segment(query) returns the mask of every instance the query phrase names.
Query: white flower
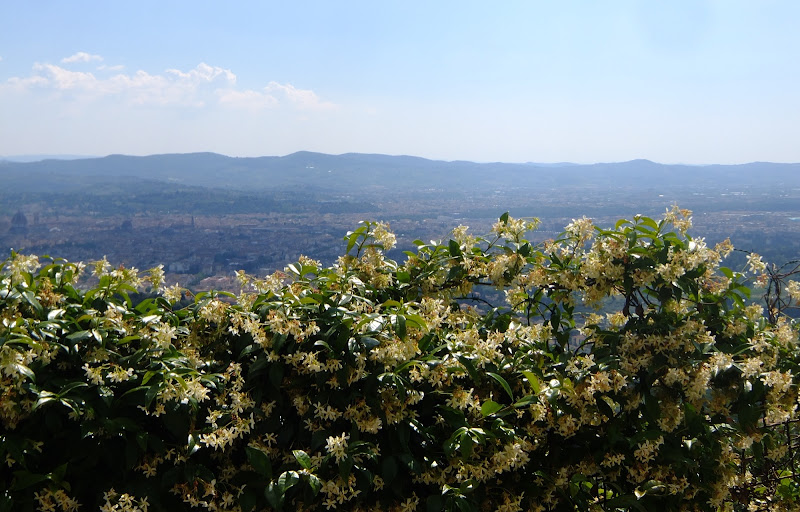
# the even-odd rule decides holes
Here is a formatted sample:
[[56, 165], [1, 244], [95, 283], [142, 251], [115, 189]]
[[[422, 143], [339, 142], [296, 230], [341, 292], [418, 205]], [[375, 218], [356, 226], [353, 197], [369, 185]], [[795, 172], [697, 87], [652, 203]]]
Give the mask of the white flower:
[[183, 292], [183, 288], [177, 283], [175, 285], [168, 287], [164, 288], [162, 292], [163, 296], [171, 303], [175, 303], [180, 301], [182, 297]]
[[395, 246], [396, 242], [396, 236], [390, 232], [388, 224], [383, 223], [379, 222], [376, 227], [372, 234], [376, 241], [383, 246], [384, 251], [389, 251]]
[[37, 270], [40, 266], [38, 256], [34, 255], [29, 255], [27, 256], [16, 253], [8, 264], [9, 270], [14, 281], [21, 281], [23, 273], [31, 273]]
[[326, 447], [329, 454], [335, 457], [337, 464], [347, 457], [347, 451], [349, 435], [343, 434], [340, 436], [331, 436], [327, 438]]
[[762, 261], [762, 257], [756, 253], [751, 253], [747, 256], [748, 262], [748, 266], [751, 272], [757, 274], [763, 272], [766, 268], [766, 264]]

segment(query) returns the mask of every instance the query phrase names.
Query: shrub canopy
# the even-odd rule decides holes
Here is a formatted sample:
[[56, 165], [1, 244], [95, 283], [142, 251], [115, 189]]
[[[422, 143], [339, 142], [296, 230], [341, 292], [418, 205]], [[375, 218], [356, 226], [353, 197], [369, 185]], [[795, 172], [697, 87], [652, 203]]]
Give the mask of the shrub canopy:
[[[345, 237], [347, 253], [329, 268], [306, 257], [265, 279], [240, 274], [241, 294], [201, 292], [184, 308], [186, 290], [164, 286], [160, 267], [146, 274], [98, 261], [91, 266], [98, 283], [85, 291], [75, 284], [85, 265], [12, 253], [0, 274], [0, 445], [0, 511], [297, 510], [428, 511], [529, 510], [797, 510], [800, 497], [797, 472], [798, 338], [795, 324], [777, 314], [766, 320], [761, 307], [749, 301], [748, 279], [767, 280], [766, 267], [755, 254], [741, 273], [719, 265], [732, 248], [728, 241], [713, 248], [687, 234], [690, 212], [673, 208], [660, 220], [639, 216], [602, 230], [585, 218], [573, 221], [559, 238], [536, 246], [525, 238], [536, 222], [503, 215], [487, 237], [475, 237], [460, 225], [446, 243], [419, 241], [401, 264], [385, 257], [396, 240], [385, 224], [366, 222]], [[129, 294], [145, 288], [161, 294], [134, 304]], [[789, 301], [800, 299], [797, 283], [788, 283]]]

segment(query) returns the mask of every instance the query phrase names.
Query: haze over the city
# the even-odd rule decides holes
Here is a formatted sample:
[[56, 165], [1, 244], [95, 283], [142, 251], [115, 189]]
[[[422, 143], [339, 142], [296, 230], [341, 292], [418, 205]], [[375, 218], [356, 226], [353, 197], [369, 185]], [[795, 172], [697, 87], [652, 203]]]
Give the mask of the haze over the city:
[[409, 154], [433, 159], [520, 162], [613, 162], [645, 158], [663, 163], [800, 162], [796, 131], [800, 123], [800, 68], [795, 63], [800, 44], [800, 3], [793, 0], [760, 1], [486, 2], [270, 2], [160, 2], [144, 0], [137, 2], [2, 2], [0, 15], [0, 155], [61, 154], [87, 155], [171, 153], [209, 151], [235, 156], [283, 155], [297, 151]]

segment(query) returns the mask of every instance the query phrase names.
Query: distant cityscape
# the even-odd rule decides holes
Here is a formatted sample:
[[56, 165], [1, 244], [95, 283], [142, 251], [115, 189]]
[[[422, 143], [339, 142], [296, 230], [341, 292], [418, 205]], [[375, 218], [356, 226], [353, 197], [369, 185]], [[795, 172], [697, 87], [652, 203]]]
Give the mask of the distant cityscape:
[[[87, 262], [105, 257], [112, 263], [144, 269], [163, 264], [169, 280], [194, 289], [233, 288], [233, 274], [237, 269], [260, 275], [283, 268], [303, 254], [330, 264], [345, 251], [344, 234], [366, 219], [387, 221], [398, 236], [398, 247], [389, 255], [402, 261], [404, 250], [412, 250], [414, 240], [446, 240], [451, 230], [462, 223], [477, 235], [486, 234], [504, 210], [515, 216], [536, 216], [542, 220], [540, 229], [530, 235], [537, 243], [557, 236], [572, 219], [586, 215], [602, 227], [611, 227], [617, 219], [640, 213], [657, 217], [673, 203], [694, 210], [694, 236], [704, 237], [711, 243], [730, 237], [737, 248], [759, 252], [769, 261], [783, 262], [800, 257], [800, 183], [775, 183], [767, 177], [751, 184], [712, 183], [701, 186], [683, 181], [665, 187], [609, 180], [605, 187], [595, 182], [569, 181], [539, 188], [497, 176], [492, 190], [460, 184], [451, 190], [413, 182], [402, 188], [362, 188], [346, 183], [332, 194], [310, 186], [306, 193], [279, 189], [251, 191], [207, 187], [171, 189], [163, 183], [141, 182], [126, 191], [106, 183], [100, 186], [86, 184], [83, 189], [14, 192], [8, 189], [0, 194], [0, 248]], [[0, 177], [9, 166], [0, 164]]]

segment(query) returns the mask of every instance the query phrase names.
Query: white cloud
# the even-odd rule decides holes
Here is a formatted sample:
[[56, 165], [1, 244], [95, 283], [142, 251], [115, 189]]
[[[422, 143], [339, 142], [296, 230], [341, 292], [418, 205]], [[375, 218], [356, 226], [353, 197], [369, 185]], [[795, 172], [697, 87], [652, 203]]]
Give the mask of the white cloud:
[[100, 55], [96, 55], [83, 52], [78, 52], [70, 56], [61, 59], [61, 63], [67, 64], [81, 62], [102, 61], [103, 59]]
[[221, 86], [229, 86], [235, 83], [236, 77], [230, 70], [212, 66], [202, 63], [195, 68], [186, 72], [174, 69], [168, 70], [163, 74], [151, 74], [142, 70], [128, 74], [123, 73], [111, 74], [116, 67], [97, 69], [99, 74], [70, 70], [57, 65], [46, 63], [36, 63], [33, 67], [33, 73], [27, 77], [15, 77], [8, 80], [5, 85], [19, 91], [28, 91], [33, 92], [43, 90], [71, 94], [70, 98], [79, 98], [86, 101], [112, 96], [132, 104], [202, 106], [210, 99], [214, 99], [213, 90]]
[[51, 64], [40, 64], [38, 63], [34, 65], [34, 71], [40, 71], [43, 76], [47, 79], [49, 84], [56, 89], [63, 90], [90, 89], [94, 88], [97, 82], [96, 78], [92, 73], [71, 71]]
[[334, 103], [322, 101], [313, 90], [299, 89], [290, 84], [281, 84], [272, 80], [262, 91], [250, 90], [222, 89], [217, 90], [217, 94], [220, 104], [243, 109], [257, 110], [277, 107], [281, 105], [286, 105], [301, 110], [324, 110], [336, 108]]
[[232, 85], [236, 83], [236, 75], [229, 70], [217, 67], [213, 67], [201, 62], [195, 69], [185, 72], [175, 69], [168, 69], [166, 72], [179, 78], [193, 83], [197, 83], [212, 82], [220, 78]]
[[268, 93], [250, 90], [239, 91], [231, 89], [225, 90], [221, 89], [217, 91], [220, 104], [238, 108], [256, 110], [275, 107], [279, 104], [278, 99]]
[[[257, 110], [272, 109], [283, 106], [291, 110], [313, 111], [335, 108], [335, 104], [322, 100], [313, 90], [297, 88], [287, 83], [270, 82], [261, 90], [237, 88], [237, 75], [229, 69], [201, 63], [192, 69], [184, 70], [172, 68], [155, 74], [142, 70], [134, 72], [122, 72], [122, 66], [98, 66], [93, 72], [72, 70], [65, 66], [48, 63], [35, 63], [29, 76], [9, 78], [5, 83], [0, 82], [0, 96], [12, 92], [40, 95], [49, 101], [62, 103], [65, 107], [71, 105], [86, 107], [92, 102], [111, 100], [117, 105], [190, 107], [195, 108], [216, 106], [223, 109], [238, 109]], [[87, 62], [93, 57], [83, 52], [63, 60]]]
[[272, 81], [267, 86], [264, 90], [268, 93], [277, 93], [284, 96], [290, 102], [301, 109], [314, 110], [319, 110], [335, 108], [337, 106], [330, 102], [323, 101], [311, 90], [298, 89], [290, 84], [282, 84]]

